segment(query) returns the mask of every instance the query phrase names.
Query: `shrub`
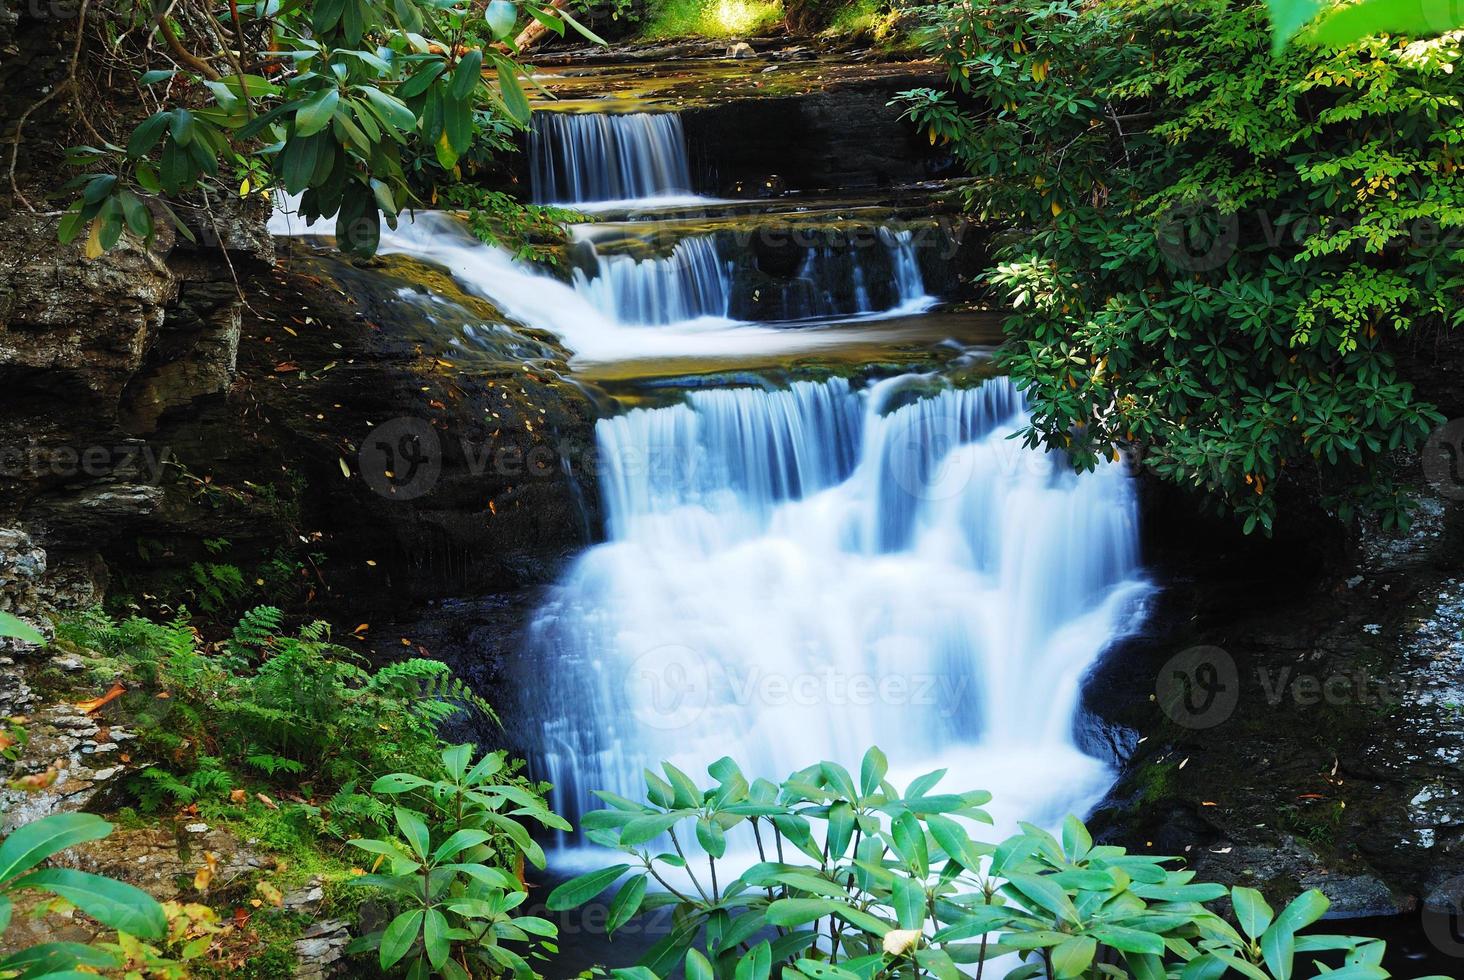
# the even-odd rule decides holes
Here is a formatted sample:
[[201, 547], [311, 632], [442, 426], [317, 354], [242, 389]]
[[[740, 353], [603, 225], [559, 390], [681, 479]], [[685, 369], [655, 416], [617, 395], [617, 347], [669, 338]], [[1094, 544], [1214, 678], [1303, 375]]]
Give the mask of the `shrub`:
[[900, 96], [909, 117], [952, 150], [975, 178], [968, 203], [977, 214], [1025, 229], [988, 279], [1015, 308], [1000, 362], [1029, 394], [1033, 415], [1026, 441], [1064, 449], [1080, 470], [1128, 448], [1159, 478], [1197, 489], [1252, 530], [1274, 525], [1278, 486], [1289, 481], [1315, 493], [1342, 522], [1374, 512], [1389, 526], [1405, 521], [1408, 501], [1385, 462], [1390, 451], [1415, 452], [1441, 418], [1398, 373], [1392, 351], [1405, 333], [1458, 326], [1464, 318], [1464, 186], [1455, 169], [1463, 135], [1459, 32], [1427, 42], [1381, 37], [1339, 49], [1296, 46], [1272, 58], [1262, 4], [1208, 0], [1180, 6], [1155, 0], [1109, 0], [1100, 4], [1004, 0], [979, 6], [947, 3], [934, 8], [926, 46], [946, 67], [950, 91], [913, 90]]
[[[631, 860], [568, 880], [549, 895], [549, 909], [567, 909], [591, 900], [625, 877], [610, 907], [608, 929], [613, 933], [642, 911], [672, 904], [674, 928], [634, 968], [611, 971], [625, 980], [653, 980], [683, 970], [688, 980], [765, 980], [773, 976], [841, 980], [926, 976], [977, 976], [998, 957], [1013, 954], [1019, 962], [1004, 975], [1009, 980], [1133, 977], [1139, 980], [1217, 980], [1232, 973], [1254, 980], [1291, 980], [1297, 954], [1318, 953], [1346, 961], [1336, 980], [1381, 980], [1384, 943], [1360, 937], [1299, 934], [1323, 915], [1329, 903], [1317, 890], [1304, 893], [1276, 914], [1256, 890], [1201, 883], [1174, 858], [1128, 854], [1121, 848], [1095, 844], [1081, 822], [1069, 816], [1058, 837], [1032, 825], [994, 846], [969, 836], [969, 822], [988, 822], [985, 792], [935, 793], [943, 769], [918, 778], [902, 793], [887, 780], [885, 756], [871, 748], [856, 779], [837, 763], [823, 762], [793, 774], [781, 784], [747, 779], [729, 758], [708, 767], [716, 784], [705, 790], [671, 764], [646, 775], [646, 803], [600, 792], [609, 808], [588, 813], [582, 822], [591, 841], [623, 851]], [[722, 869], [732, 831], [755, 846], [760, 860], [736, 876]], [[1204, 903], [1229, 898], [1239, 927], [1233, 926]], [[699, 857], [681, 835], [689, 824], [702, 853]]]

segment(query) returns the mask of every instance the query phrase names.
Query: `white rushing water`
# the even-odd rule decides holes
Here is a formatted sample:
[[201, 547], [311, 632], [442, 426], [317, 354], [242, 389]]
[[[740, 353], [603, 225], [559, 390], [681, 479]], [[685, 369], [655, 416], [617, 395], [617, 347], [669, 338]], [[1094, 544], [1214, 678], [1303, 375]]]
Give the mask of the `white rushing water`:
[[[844, 380], [694, 391], [676, 405], [635, 410], [597, 423], [598, 469], [608, 540], [582, 554], [533, 618], [524, 690], [538, 727], [535, 766], [554, 786], [554, 805], [572, 819], [594, 804], [593, 789], [642, 796], [642, 769], [667, 760], [700, 777], [709, 763], [730, 754], [750, 773], [776, 780], [823, 758], [854, 766], [870, 744], [887, 751], [897, 784], [931, 769], [949, 767], [948, 789], [988, 789], [1002, 830], [1023, 819], [1045, 824], [1090, 807], [1112, 781], [1105, 763], [1081, 752], [1074, 737], [1082, 678], [1103, 650], [1136, 625], [1143, 596], [1132, 481], [1118, 463], [1078, 477], [1061, 460], [1008, 438], [1024, 421], [1023, 399], [1005, 378], [960, 391], [911, 375], [857, 390]], [[476, 240], [450, 215], [424, 213], [383, 234], [381, 248], [435, 262], [518, 321], [554, 332], [584, 361], [817, 350], [859, 341], [861, 328], [787, 328], [732, 320], [747, 304], [732, 275], [733, 254], [711, 236], [686, 238], [655, 258], [593, 252], [567, 284]], [[683, 193], [691, 187], [679, 122], [668, 116], [538, 116], [532, 142], [539, 199], [599, 200]], [[863, 253], [841, 241], [812, 246], [786, 266], [795, 285], [759, 320], [917, 312], [930, 306], [909, 232], [882, 229]]]
[[534, 200], [540, 203], [582, 204], [662, 198], [680, 198], [692, 195], [692, 182], [680, 116], [674, 113], [635, 113], [617, 114], [540, 112], [534, 114], [528, 142]]
[[[593, 252], [589, 268], [575, 268], [572, 279], [576, 291], [607, 316], [626, 326], [667, 325], [708, 318], [735, 323], [733, 261], [713, 235], [694, 235], [678, 240], [667, 255], [648, 257]], [[813, 319], [918, 312], [931, 304], [915, 253], [913, 233], [908, 229], [877, 228], [867, 242], [855, 246], [854, 239], [803, 247], [804, 258], [788, 285], [786, 299], [765, 320]], [[823, 237], [839, 237], [838, 229], [826, 229]], [[878, 276], [888, 277], [883, 289], [872, 280]], [[746, 249], [748, 245], [732, 239], [732, 247]], [[875, 295], [888, 297], [877, 303]]]
[[555, 806], [571, 816], [592, 805], [591, 789], [641, 796], [642, 768], [666, 759], [697, 775], [722, 755], [733, 755], [748, 773], [776, 778], [823, 758], [855, 765], [868, 745], [881, 745], [904, 778], [948, 766], [950, 789], [990, 789], [1001, 824], [1023, 819], [1046, 823], [1091, 806], [1113, 778], [1104, 763], [1079, 751], [1073, 734], [1081, 678], [1102, 650], [1133, 625], [1145, 587], [1138, 569], [1135, 507], [1130, 479], [1118, 464], [1079, 478], [1059, 460], [1007, 438], [1024, 417], [1022, 399], [1006, 379], [915, 398], [907, 389], [923, 380], [902, 377], [856, 392], [844, 380], [796, 383], [786, 390], [728, 389], [693, 392], [682, 405], [634, 411], [599, 422], [600, 475], [609, 540], [583, 555], [533, 623], [535, 715], [543, 723], [541, 774], [555, 784]]

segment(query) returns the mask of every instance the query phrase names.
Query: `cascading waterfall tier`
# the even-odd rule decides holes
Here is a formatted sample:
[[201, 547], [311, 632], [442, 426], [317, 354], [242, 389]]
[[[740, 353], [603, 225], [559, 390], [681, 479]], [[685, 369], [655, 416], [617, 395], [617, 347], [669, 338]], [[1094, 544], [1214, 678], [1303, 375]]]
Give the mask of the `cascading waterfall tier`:
[[[592, 252], [587, 266], [574, 269], [573, 284], [577, 292], [608, 317], [625, 326], [666, 325], [704, 318], [767, 322], [785, 320], [846, 317], [894, 311], [917, 311], [930, 303], [916, 256], [912, 230], [880, 228], [867, 235], [830, 233], [820, 236], [828, 240], [808, 245], [794, 275], [785, 280], [748, 274], [751, 252], [740, 242], [727, 249], [716, 235], [694, 235], [678, 240], [667, 255], [650, 257]], [[739, 291], [734, 284], [751, 280], [752, 285]]]
[[1047, 821], [1090, 806], [1112, 779], [1104, 764], [1080, 752], [1072, 738], [1082, 675], [1103, 649], [1133, 624], [1145, 588], [1138, 569], [1135, 500], [1125, 468], [1113, 463], [1079, 478], [1055, 458], [1008, 438], [1024, 420], [1023, 398], [1001, 377], [972, 389], [927, 391], [928, 378], [904, 377], [856, 391], [844, 380], [800, 382], [780, 391], [746, 388], [698, 391], [672, 407], [638, 409], [598, 423], [598, 443], [608, 541], [584, 554], [536, 617], [531, 629], [536, 665], [529, 711], [544, 724], [536, 765], [555, 786], [555, 806], [572, 817], [592, 805], [595, 788], [633, 797], [642, 793], [642, 769], [666, 758], [691, 773], [728, 754], [750, 772], [776, 779], [819, 758], [854, 762], [874, 743], [911, 773], [948, 765], [959, 788], [991, 789], [998, 819]]
[[695, 235], [678, 241], [668, 256], [641, 259], [628, 255], [595, 256], [593, 275], [575, 268], [573, 282], [576, 290], [605, 315], [624, 325], [662, 325], [708, 317], [727, 317], [731, 295], [731, 284], [727, 264], [719, 254], [714, 239]]
[[692, 184], [681, 119], [676, 113], [560, 113], [534, 112], [529, 141], [532, 188], [536, 202], [569, 204], [627, 200], [692, 194]]

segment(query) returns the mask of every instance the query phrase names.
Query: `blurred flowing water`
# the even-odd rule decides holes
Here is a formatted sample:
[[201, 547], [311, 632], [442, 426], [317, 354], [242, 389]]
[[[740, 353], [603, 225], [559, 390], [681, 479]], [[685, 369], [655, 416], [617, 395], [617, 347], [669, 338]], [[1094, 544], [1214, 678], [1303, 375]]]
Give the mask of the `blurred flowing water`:
[[642, 793], [642, 770], [666, 759], [692, 773], [729, 754], [748, 772], [776, 778], [823, 758], [855, 765], [868, 745], [880, 744], [905, 779], [934, 768], [951, 768], [950, 789], [990, 789], [1000, 822], [1050, 822], [1091, 805], [1112, 779], [1104, 763], [1079, 751], [1072, 734], [1081, 678], [1102, 650], [1134, 625], [1145, 585], [1138, 568], [1135, 502], [1130, 479], [1118, 464], [1076, 477], [1061, 460], [1008, 438], [1023, 421], [1024, 400], [1005, 378], [973, 388], [926, 391], [929, 379], [905, 375], [858, 390], [842, 379], [796, 383], [785, 389], [735, 388], [692, 392], [677, 406], [636, 410], [598, 423], [608, 541], [585, 554], [541, 609], [532, 627], [535, 670], [531, 714], [544, 725], [538, 765], [555, 786], [555, 805], [572, 818], [595, 804], [594, 788], [632, 797]]

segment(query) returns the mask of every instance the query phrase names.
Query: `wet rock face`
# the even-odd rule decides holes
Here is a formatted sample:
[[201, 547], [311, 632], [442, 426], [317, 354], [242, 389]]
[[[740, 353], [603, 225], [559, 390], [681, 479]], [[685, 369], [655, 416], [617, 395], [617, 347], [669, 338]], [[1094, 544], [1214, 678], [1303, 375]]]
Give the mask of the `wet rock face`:
[[[593, 484], [585, 472], [600, 408], [587, 390], [565, 379], [567, 352], [545, 333], [506, 323], [490, 305], [462, 293], [438, 270], [391, 255], [358, 269], [329, 249], [295, 244], [275, 274], [258, 280], [249, 296], [237, 384], [248, 396], [201, 413], [165, 413], [162, 431], [191, 472], [225, 495], [255, 496], [266, 479], [292, 498], [288, 532], [324, 558], [313, 566], [321, 598], [339, 597], [342, 618], [408, 605], [425, 598], [487, 591], [551, 579], [559, 563], [589, 540], [598, 524]], [[166, 513], [175, 522], [156, 531], [183, 553], [186, 531], [220, 515], [170, 492]], [[248, 527], [248, 508], [239, 511], [236, 544], [265, 547], [269, 528]]]
[[[1464, 545], [1464, 513], [1458, 504], [1426, 499], [1411, 530], [1403, 535], [1368, 534], [1349, 561], [1298, 562], [1292, 542], [1270, 550], [1252, 543], [1206, 554], [1181, 538], [1171, 546], [1196, 552], [1187, 576], [1158, 572], [1166, 591], [1157, 598], [1147, 635], [1111, 653], [1090, 679], [1086, 705], [1102, 721], [1087, 732], [1089, 751], [1120, 745], [1123, 775], [1092, 821], [1108, 840], [1154, 853], [1181, 854], [1204, 877], [1259, 887], [1279, 899], [1316, 886], [1331, 898], [1333, 917], [1372, 916], [1411, 911], [1464, 872], [1464, 643], [1464, 608], [1456, 558]], [[1115, 730], [1128, 734], [1119, 740], [1098, 737]]]
[[804, 94], [732, 101], [717, 105], [690, 107], [681, 113], [694, 168], [710, 194], [736, 194], [738, 187], [760, 187], [774, 175], [787, 190], [802, 192], [883, 187], [956, 174], [945, 154], [931, 147], [888, 103], [898, 91], [939, 82], [934, 75], [913, 74], [902, 77], [853, 81]]
[[[78, 244], [62, 246], [55, 241], [55, 219], [16, 211], [0, 222], [0, 383], [8, 393], [0, 414], [0, 521], [15, 524], [51, 554], [52, 574], [93, 579], [92, 595], [74, 594], [71, 599], [85, 601], [96, 594], [94, 555], [98, 547], [135, 533], [163, 503], [164, 448], [151, 442], [160, 413], [221, 394], [233, 380], [238, 341], [240, 298], [234, 277], [258, 270], [273, 254], [258, 211], [222, 216], [197, 247], [175, 241], [165, 228], [152, 251], [128, 243], [94, 260], [85, 259]], [[12, 589], [13, 583], [0, 582], [0, 595]], [[67, 599], [52, 588], [48, 599]]]

